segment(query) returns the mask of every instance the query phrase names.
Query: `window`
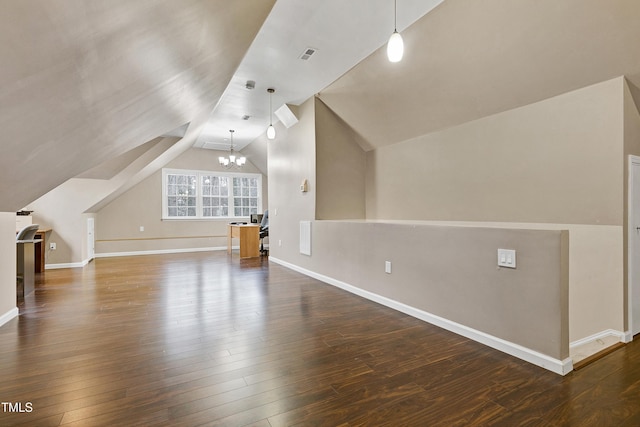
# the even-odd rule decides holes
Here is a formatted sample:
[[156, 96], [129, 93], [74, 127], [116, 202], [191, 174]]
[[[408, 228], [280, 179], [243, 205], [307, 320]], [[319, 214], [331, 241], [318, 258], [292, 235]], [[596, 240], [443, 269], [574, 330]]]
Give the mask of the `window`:
[[166, 180], [167, 196], [167, 200], [166, 204], [169, 217], [196, 217], [197, 191], [196, 184], [196, 175], [186, 174], [168, 174]]
[[262, 213], [261, 188], [261, 174], [224, 173], [216, 172], [163, 169], [163, 219], [201, 219], [249, 217], [252, 213]]

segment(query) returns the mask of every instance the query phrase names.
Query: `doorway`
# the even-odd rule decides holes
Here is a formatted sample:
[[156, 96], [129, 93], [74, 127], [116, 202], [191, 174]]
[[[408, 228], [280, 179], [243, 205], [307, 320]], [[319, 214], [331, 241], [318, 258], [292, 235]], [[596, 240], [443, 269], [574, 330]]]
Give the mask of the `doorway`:
[[629, 177], [628, 200], [628, 272], [628, 304], [630, 339], [635, 335], [640, 333], [640, 157], [636, 156], [629, 156]]
[[87, 221], [87, 260], [90, 261], [94, 259], [95, 255], [95, 249], [94, 226], [94, 218], [88, 218]]

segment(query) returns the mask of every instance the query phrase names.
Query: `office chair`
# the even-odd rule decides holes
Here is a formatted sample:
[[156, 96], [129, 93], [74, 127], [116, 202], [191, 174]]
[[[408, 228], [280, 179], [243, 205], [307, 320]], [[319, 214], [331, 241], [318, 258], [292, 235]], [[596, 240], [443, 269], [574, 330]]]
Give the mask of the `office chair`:
[[264, 214], [251, 214], [250, 217], [250, 222], [256, 224], [257, 224], [261, 223], [263, 215]]
[[24, 241], [33, 240], [39, 228], [39, 224], [34, 224], [26, 226], [20, 230], [16, 236], [16, 240], [19, 241]]
[[259, 237], [261, 243], [260, 247], [260, 251], [261, 255], [266, 254], [268, 255], [268, 249], [264, 250], [264, 238], [269, 236], [269, 221], [268, 210], [265, 210], [261, 220]]

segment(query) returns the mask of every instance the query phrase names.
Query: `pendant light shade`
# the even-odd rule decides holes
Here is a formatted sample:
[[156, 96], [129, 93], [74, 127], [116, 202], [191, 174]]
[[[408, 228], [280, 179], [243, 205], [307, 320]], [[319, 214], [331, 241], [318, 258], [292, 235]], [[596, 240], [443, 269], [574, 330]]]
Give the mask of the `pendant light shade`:
[[403, 40], [401, 36], [397, 30], [397, 0], [394, 0], [394, 31], [390, 37], [387, 46], [387, 52], [388, 60], [393, 63], [401, 61], [403, 57], [404, 49], [404, 45]]
[[269, 106], [270, 114], [270, 124], [267, 130], [266, 134], [268, 139], [271, 140], [275, 139], [276, 133], [275, 128], [272, 123], [272, 112], [273, 114], [272, 105], [272, 95], [275, 91], [276, 90], [272, 88], [268, 88], [267, 91], [269, 94], [269, 100], [270, 108]]
[[275, 139], [276, 134], [275, 127], [271, 124], [270, 124], [267, 130], [267, 132], [266, 134], [268, 139], [271, 140]]
[[401, 61], [403, 56], [404, 50], [404, 45], [403, 40], [400, 34], [396, 31], [394, 31], [389, 40], [387, 46], [387, 54], [389, 62], [397, 62]]

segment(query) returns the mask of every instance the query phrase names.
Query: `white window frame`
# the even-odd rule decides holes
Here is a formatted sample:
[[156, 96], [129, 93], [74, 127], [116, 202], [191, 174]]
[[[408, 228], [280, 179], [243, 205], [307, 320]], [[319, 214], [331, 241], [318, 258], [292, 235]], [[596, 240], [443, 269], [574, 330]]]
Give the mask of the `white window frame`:
[[[235, 219], [248, 220], [248, 216], [234, 216], [233, 193], [233, 178], [255, 178], [258, 182], [258, 190], [257, 213], [263, 213], [262, 202], [262, 174], [256, 173], [241, 173], [214, 171], [162, 168], [162, 220], [183, 221], [205, 220], [210, 221]], [[168, 199], [167, 176], [172, 174], [183, 175], [196, 175], [196, 216], [187, 217], [185, 216], [169, 216], [168, 211]], [[226, 177], [230, 178], [229, 199], [228, 210], [230, 215], [213, 217], [207, 216], [203, 216], [203, 205], [202, 176], [209, 176], [213, 176]]]

